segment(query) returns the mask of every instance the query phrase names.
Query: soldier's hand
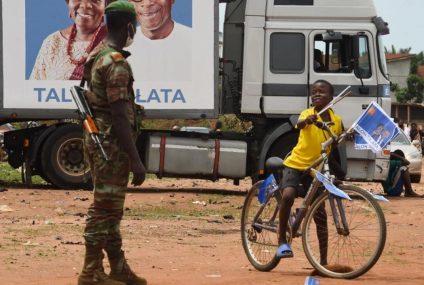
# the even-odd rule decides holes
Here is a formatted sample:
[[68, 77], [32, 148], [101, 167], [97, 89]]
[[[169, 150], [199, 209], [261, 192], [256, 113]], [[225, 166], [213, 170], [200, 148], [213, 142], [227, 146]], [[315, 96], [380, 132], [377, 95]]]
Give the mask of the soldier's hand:
[[145, 180], [146, 175], [146, 171], [144, 165], [142, 164], [137, 167], [137, 169], [132, 170], [133, 174], [133, 178], [131, 182], [132, 185], [137, 186], [141, 185]]

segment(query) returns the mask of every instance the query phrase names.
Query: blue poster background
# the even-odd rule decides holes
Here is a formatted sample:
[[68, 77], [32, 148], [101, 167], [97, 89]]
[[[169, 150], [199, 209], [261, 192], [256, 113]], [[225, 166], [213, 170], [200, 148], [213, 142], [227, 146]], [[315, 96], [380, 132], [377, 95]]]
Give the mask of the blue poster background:
[[[26, 34], [26, 57], [25, 78], [28, 79], [32, 70], [37, 55], [43, 41], [48, 35], [56, 31], [64, 28], [72, 24], [72, 20], [69, 18], [67, 6], [65, 0], [25, 0], [25, 10], [26, 20], [25, 24]], [[177, 0], [172, 8], [172, 13], [173, 19], [177, 22], [192, 28], [192, 0]]]
[[355, 147], [361, 149], [365, 149], [369, 147], [371, 149], [375, 152], [377, 152], [386, 147], [386, 146], [392, 139], [392, 138], [398, 134], [398, 129], [395, 123], [391, 119], [377, 103], [372, 102], [354, 124], [354, 129], [362, 136], [355, 136]]

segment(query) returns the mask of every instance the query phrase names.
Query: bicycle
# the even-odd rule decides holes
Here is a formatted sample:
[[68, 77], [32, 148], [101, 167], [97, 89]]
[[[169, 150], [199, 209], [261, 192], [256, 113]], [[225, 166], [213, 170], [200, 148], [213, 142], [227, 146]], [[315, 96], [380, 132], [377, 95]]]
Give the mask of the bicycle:
[[[311, 265], [324, 276], [349, 279], [357, 278], [372, 268], [382, 254], [385, 245], [386, 235], [386, 224], [383, 212], [377, 200], [387, 201], [384, 197], [373, 194], [357, 186], [343, 183], [335, 187], [332, 183], [335, 177], [330, 174], [330, 169], [326, 150], [331, 144], [343, 142], [350, 129], [339, 136], [333, 135], [327, 124], [321, 123], [320, 127], [327, 131], [331, 134], [330, 138], [321, 145], [321, 157], [314, 162], [305, 172], [314, 171], [315, 175], [300, 208], [291, 214], [287, 229], [287, 238], [290, 245], [293, 238], [301, 236], [303, 248], [306, 256]], [[275, 180], [268, 185], [265, 193], [260, 191], [263, 180], [253, 185], [246, 196], [242, 212], [241, 223], [241, 231], [243, 248], [251, 264], [259, 271], [269, 271], [276, 267], [280, 260], [275, 254], [278, 247], [278, 219], [279, 205], [278, 201], [279, 189]], [[328, 231], [327, 254], [328, 261], [327, 265], [334, 264], [344, 265], [344, 269], [340, 271], [325, 266], [320, 263], [320, 247], [318, 242], [317, 227], [313, 221], [318, 211], [323, 205], [325, 206], [327, 230]], [[267, 159], [267, 170], [275, 173], [283, 168], [283, 160], [277, 157]], [[258, 195], [263, 195], [264, 203], [259, 202]]]

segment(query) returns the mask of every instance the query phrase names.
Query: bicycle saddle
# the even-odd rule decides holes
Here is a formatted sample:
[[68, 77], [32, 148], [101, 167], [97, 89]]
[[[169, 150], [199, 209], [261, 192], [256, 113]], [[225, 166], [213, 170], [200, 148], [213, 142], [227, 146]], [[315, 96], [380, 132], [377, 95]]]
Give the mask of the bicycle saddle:
[[283, 161], [281, 158], [277, 157], [271, 157], [267, 159], [265, 165], [266, 169], [270, 172], [274, 172], [275, 171], [283, 168]]

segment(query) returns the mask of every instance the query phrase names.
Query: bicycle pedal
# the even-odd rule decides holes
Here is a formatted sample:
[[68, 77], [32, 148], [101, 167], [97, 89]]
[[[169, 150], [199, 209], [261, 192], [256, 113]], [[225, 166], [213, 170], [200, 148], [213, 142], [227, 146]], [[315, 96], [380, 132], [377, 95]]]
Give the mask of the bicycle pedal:
[[[261, 233], [262, 232], [262, 228], [259, 226], [255, 224], [253, 224], [252, 227], [257, 233]], [[256, 223], [258, 224], [262, 224], [262, 220], [259, 218]]]

